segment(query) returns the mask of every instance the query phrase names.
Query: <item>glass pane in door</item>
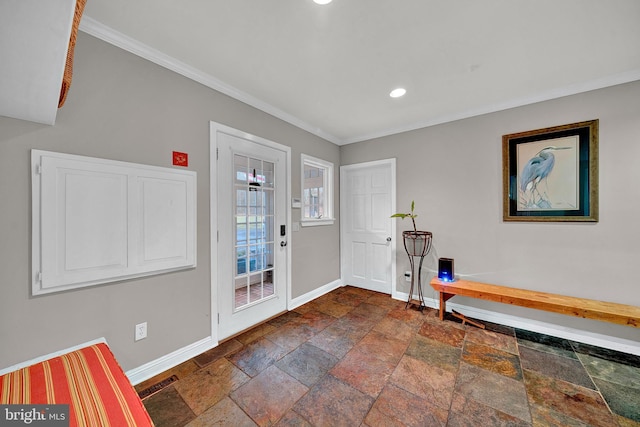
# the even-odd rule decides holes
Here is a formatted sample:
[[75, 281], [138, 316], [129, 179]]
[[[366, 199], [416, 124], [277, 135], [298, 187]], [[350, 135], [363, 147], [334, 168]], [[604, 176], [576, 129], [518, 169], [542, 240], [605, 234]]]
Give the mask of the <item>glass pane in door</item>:
[[234, 310], [249, 306], [274, 295], [274, 283], [273, 279], [274, 265], [274, 248], [275, 230], [274, 209], [274, 163], [236, 154], [234, 158], [234, 204], [235, 247], [236, 259], [234, 287], [235, 287]]

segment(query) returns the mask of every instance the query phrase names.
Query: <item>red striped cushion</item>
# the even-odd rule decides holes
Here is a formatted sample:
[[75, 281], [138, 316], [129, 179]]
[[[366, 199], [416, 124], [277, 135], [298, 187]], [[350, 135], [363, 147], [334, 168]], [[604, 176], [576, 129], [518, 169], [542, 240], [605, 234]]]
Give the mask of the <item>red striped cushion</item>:
[[0, 376], [0, 404], [70, 404], [70, 426], [153, 426], [152, 422], [137, 394], [106, 344], [100, 343]]

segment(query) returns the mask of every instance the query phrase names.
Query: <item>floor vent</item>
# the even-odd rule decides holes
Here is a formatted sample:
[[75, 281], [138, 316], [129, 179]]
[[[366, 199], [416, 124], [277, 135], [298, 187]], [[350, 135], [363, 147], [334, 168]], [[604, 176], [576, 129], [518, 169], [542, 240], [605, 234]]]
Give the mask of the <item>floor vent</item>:
[[143, 400], [157, 393], [168, 386], [174, 382], [178, 380], [178, 378], [176, 375], [172, 375], [172, 376], [161, 381], [143, 390], [138, 393], [139, 397]]

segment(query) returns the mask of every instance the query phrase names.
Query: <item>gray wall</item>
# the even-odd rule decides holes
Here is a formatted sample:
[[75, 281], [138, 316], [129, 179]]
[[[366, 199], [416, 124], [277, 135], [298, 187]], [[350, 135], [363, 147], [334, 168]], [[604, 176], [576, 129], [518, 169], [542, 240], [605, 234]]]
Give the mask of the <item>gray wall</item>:
[[[437, 270], [437, 257], [455, 258], [455, 271], [471, 280], [622, 303], [640, 306], [637, 269], [640, 252], [638, 219], [640, 215], [640, 173], [637, 163], [640, 158], [640, 82], [627, 84], [386, 137], [341, 147], [341, 164], [345, 165], [387, 158], [397, 158], [398, 211], [408, 211], [412, 199], [416, 201], [418, 227], [434, 232], [434, 251], [428, 263], [431, 270]], [[502, 221], [502, 135], [599, 118], [600, 130], [599, 182], [600, 218], [599, 223], [506, 223]], [[457, 297], [454, 301], [498, 311], [638, 341], [640, 336], [637, 329], [473, 300]], [[397, 254], [399, 276], [409, 267], [406, 255], [401, 249]], [[397, 233], [411, 226], [398, 220]], [[399, 277], [398, 282], [401, 291], [405, 281]]]
[[[140, 366], [210, 335], [210, 308], [209, 145], [209, 121], [215, 121], [292, 147], [293, 197], [300, 194], [300, 153], [306, 153], [335, 163], [338, 171], [339, 147], [251, 107], [80, 32], [76, 48], [73, 84], [65, 105], [58, 113], [56, 125], [51, 127], [0, 116], [0, 368], [104, 336], [125, 370]], [[170, 166], [172, 150], [188, 152], [190, 169], [198, 172], [198, 265], [196, 269], [115, 283], [34, 298], [30, 296], [31, 207], [30, 152], [32, 148], [160, 166]], [[292, 236], [292, 295], [296, 297], [340, 278], [338, 222], [333, 226], [302, 230]], [[148, 321], [148, 339], [133, 343], [134, 324]], [[293, 219], [299, 221], [299, 210], [293, 210]]]

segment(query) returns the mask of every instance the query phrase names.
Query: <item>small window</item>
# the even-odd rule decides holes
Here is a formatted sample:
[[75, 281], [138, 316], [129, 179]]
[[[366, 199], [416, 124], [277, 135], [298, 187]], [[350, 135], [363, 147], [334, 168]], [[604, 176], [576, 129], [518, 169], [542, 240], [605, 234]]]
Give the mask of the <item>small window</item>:
[[305, 226], [322, 225], [330, 225], [334, 223], [333, 212], [333, 164], [329, 162], [306, 155], [302, 153], [302, 186], [302, 200], [301, 225]]

